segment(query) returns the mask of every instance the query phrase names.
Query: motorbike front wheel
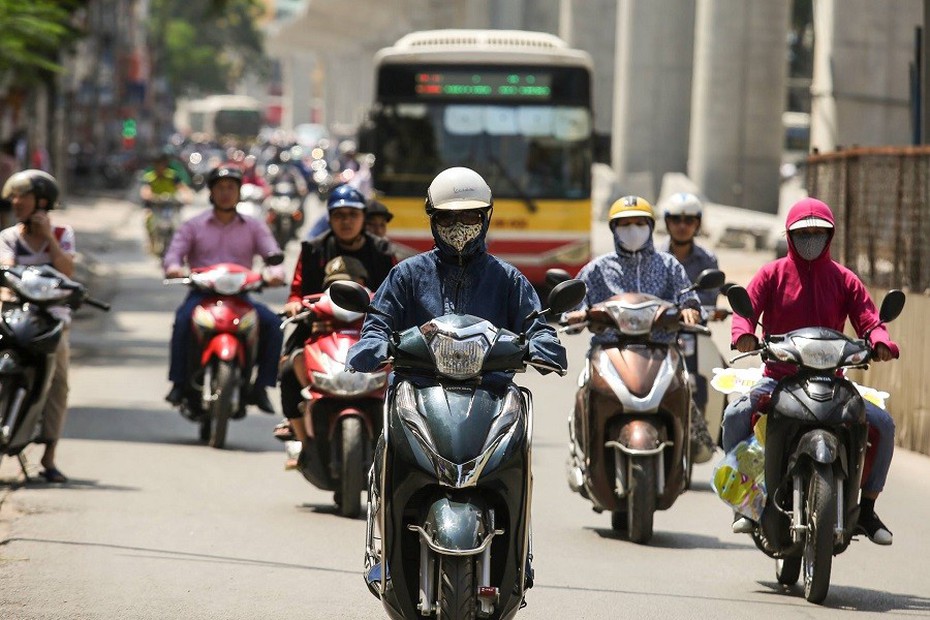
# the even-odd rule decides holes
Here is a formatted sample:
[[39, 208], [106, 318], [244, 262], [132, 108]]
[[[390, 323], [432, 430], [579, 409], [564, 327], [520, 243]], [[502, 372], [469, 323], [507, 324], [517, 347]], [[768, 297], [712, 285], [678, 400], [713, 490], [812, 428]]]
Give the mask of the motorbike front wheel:
[[834, 533], [836, 521], [836, 483], [832, 467], [828, 464], [812, 462], [805, 506], [805, 515], [808, 528], [803, 553], [804, 585], [806, 599], [812, 603], [821, 603], [826, 597], [830, 581], [834, 544]]
[[656, 508], [657, 465], [655, 456], [636, 456], [630, 457], [630, 474], [631, 488], [627, 501], [628, 535], [630, 541], [639, 544], [647, 544], [652, 537], [654, 516]]
[[238, 366], [229, 361], [217, 361], [211, 387], [213, 398], [210, 404], [208, 416], [212, 421], [212, 431], [209, 438], [208, 446], [221, 450], [225, 444], [229, 419], [234, 412], [232, 410], [235, 391], [238, 387]]
[[477, 589], [474, 556], [442, 556], [439, 565], [439, 618], [446, 620], [472, 620], [476, 618], [477, 612]]
[[355, 416], [347, 416], [342, 419], [341, 426], [341, 454], [340, 487], [341, 494], [340, 515], [355, 519], [360, 514], [361, 508], [361, 495], [363, 491], [365, 481], [364, 468], [364, 444], [365, 438], [361, 419]]

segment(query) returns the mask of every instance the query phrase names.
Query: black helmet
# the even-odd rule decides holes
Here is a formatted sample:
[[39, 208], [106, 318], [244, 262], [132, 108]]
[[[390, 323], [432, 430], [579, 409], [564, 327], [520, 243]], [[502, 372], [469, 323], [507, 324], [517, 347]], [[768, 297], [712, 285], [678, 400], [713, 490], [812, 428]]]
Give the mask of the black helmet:
[[393, 219], [393, 215], [387, 207], [386, 205], [379, 201], [375, 200], [368, 201], [368, 203], [365, 210], [366, 218], [373, 216], [381, 216], [385, 217], [386, 221], [389, 222]]
[[36, 200], [45, 199], [46, 203], [45, 210], [51, 210], [57, 205], [60, 191], [58, 184], [53, 176], [41, 170], [33, 169], [28, 169], [16, 173], [8, 178], [2, 189], [2, 197], [7, 200], [14, 193], [18, 194], [31, 193], [35, 196]]
[[219, 180], [225, 178], [230, 178], [236, 181], [241, 188], [243, 181], [243, 173], [240, 167], [234, 164], [222, 164], [210, 172], [208, 176], [207, 183], [208, 188], [212, 190], [215, 183]]

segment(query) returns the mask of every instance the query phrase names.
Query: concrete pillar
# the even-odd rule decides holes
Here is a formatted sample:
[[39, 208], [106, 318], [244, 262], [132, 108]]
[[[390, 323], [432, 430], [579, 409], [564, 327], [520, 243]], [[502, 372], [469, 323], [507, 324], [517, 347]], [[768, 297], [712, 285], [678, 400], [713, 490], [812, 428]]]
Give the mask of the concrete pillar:
[[668, 172], [683, 172], [687, 167], [694, 31], [694, 4], [677, 0], [618, 0], [617, 12], [612, 161], [623, 193], [638, 193], [650, 200], [656, 200], [663, 175]]
[[810, 146], [826, 153], [835, 150], [837, 141], [836, 104], [833, 92], [833, 72], [831, 66], [831, 59], [833, 55], [834, 14], [835, 0], [814, 0], [813, 6], [814, 46], [812, 84], [811, 85], [811, 113]]
[[694, 59], [694, 86], [688, 170], [690, 176], [711, 201], [772, 213], [777, 213], [780, 180], [779, 173], [783, 140], [781, 115], [784, 110], [787, 67], [785, 49], [790, 10], [790, 0], [700, 0], [698, 4]]

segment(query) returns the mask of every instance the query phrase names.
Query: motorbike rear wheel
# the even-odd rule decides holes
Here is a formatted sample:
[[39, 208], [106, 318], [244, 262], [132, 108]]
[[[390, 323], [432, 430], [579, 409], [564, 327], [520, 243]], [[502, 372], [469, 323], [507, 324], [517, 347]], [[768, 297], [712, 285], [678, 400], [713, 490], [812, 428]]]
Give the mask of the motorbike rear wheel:
[[232, 409], [234, 392], [239, 386], [238, 366], [228, 361], [217, 361], [211, 387], [211, 392], [214, 398], [210, 404], [208, 415], [212, 420], [212, 429], [208, 442], [209, 446], [221, 450], [225, 444], [229, 419], [233, 413]]
[[477, 588], [475, 570], [475, 559], [471, 556], [441, 556], [439, 567], [439, 598], [438, 602], [439, 612], [438, 617], [443, 620], [474, 620], [477, 615]]
[[627, 501], [628, 536], [630, 541], [639, 544], [647, 544], [652, 537], [653, 531], [654, 513], [656, 509], [657, 464], [655, 455], [630, 457], [630, 474], [631, 488]]
[[341, 426], [341, 460], [340, 481], [341, 501], [339, 507], [341, 516], [355, 518], [361, 513], [361, 495], [365, 486], [364, 463], [364, 433], [361, 420], [355, 416], [347, 416], [342, 419]]
[[809, 602], [817, 604], [823, 602], [829, 589], [834, 547], [834, 533], [836, 522], [836, 483], [832, 467], [828, 464], [812, 463], [805, 505], [805, 515], [808, 528], [803, 554], [803, 565], [805, 597]]

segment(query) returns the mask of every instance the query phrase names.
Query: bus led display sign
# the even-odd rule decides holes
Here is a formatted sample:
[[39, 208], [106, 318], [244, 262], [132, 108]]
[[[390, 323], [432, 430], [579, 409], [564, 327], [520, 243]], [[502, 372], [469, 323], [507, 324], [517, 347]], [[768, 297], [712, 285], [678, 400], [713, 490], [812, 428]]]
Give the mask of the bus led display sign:
[[464, 72], [432, 72], [416, 73], [415, 93], [423, 98], [502, 98], [547, 100], [552, 96], [551, 75], [543, 73], [496, 72], [492, 73]]

